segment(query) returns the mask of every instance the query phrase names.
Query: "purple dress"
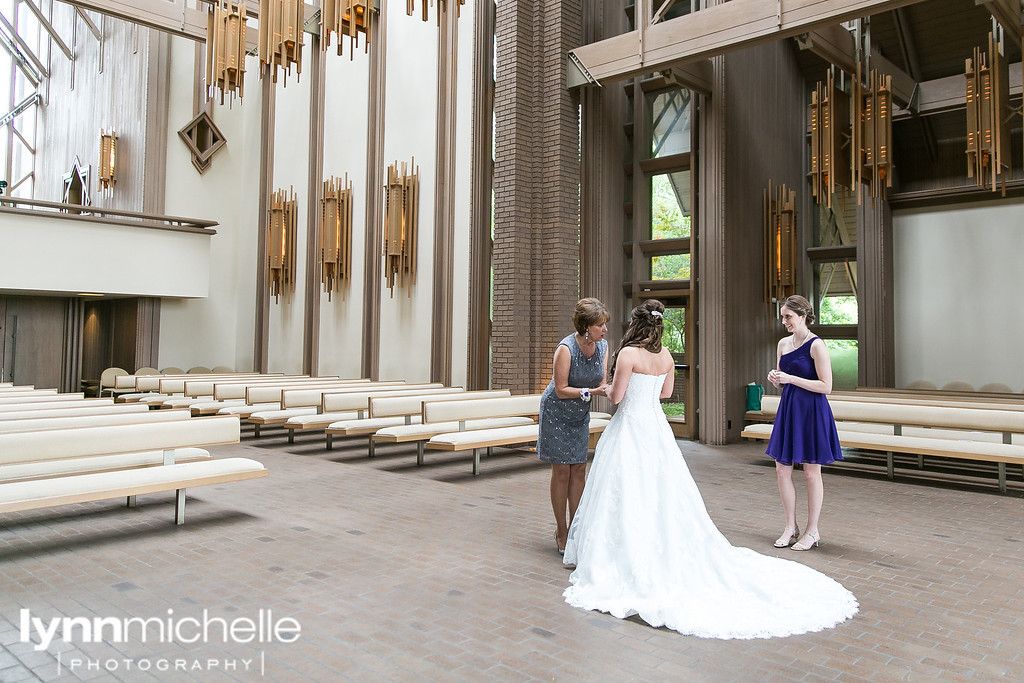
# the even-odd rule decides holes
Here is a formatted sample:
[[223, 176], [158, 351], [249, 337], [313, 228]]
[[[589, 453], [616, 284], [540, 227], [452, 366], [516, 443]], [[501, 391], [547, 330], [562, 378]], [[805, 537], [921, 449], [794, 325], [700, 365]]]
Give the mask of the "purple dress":
[[[781, 464], [790, 465], [795, 463], [826, 464], [843, 459], [834, 418], [826, 395], [801, 388], [787, 383], [783, 388], [771, 436], [765, 452]], [[782, 355], [779, 360], [779, 368], [784, 372], [801, 378], [813, 380], [818, 379], [810, 349], [816, 337], [812, 337], [796, 350]]]

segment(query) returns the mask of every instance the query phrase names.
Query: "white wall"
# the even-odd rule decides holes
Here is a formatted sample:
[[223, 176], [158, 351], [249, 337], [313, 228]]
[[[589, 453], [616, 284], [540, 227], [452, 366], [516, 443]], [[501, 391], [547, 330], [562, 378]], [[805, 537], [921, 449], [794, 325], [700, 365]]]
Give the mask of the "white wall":
[[259, 220], [258, 212], [259, 148], [261, 118], [260, 91], [255, 57], [247, 58], [246, 95], [244, 100], [213, 106], [213, 120], [226, 139], [226, 144], [213, 157], [211, 166], [201, 176], [193, 166], [188, 150], [176, 133], [193, 118], [194, 41], [172, 37], [171, 69], [166, 168], [166, 214], [217, 220], [217, 233], [211, 243], [210, 295], [207, 299], [187, 300], [164, 299], [161, 308], [159, 365], [181, 367], [226, 365], [243, 370], [253, 369], [256, 274]]
[[438, 30], [431, 10], [431, 21], [421, 22], [417, 14], [408, 17], [402, 4], [392, 3], [387, 6], [388, 49], [386, 58], [385, 135], [383, 165], [410, 163], [414, 160], [419, 172], [419, 215], [415, 283], [409, 288], [394, 287], [393, 298], [387, 287], [382, 290], [380, 325], [381, 348], [379, 374], [382, 379], [403, 378], [413, 382], [430, 380], [430, 358], [434, 232], [433, 211], [435, 186], [437, 61]]
[[343, 181], [346, 175], [352, 183], [352, 260], [351, 282], [347, 289], [335, 290], [330, 301], [321, 286], [319, 357], [319, 373], [346, 377], [361, 377], [362, 323], [365, 269], [366, 227], [366, 196], [368, 180], [366, 176], [368, 132], [367, 120], [369, 77], [369, 55], [364, 52], [362, 45], [351, 54], [349, 38], [343, 40], [344, 55], [338, 56], [333, 45], [327, 55], [325, 74], [327, 84], [325, 96], [324, 157], [324, 179], [335, 176]]
[[1015, 391], [1024, 391], [1024, 362], [1021, 357], [1024, 322], [1021, 294], [1024, 290], [1024, 269], [1021, 258], [1024, 253], [1024, 199], [989, 201], [947, 208], [894, 212], [894, 280], [896, 385], [901, 387], [917, 379], [929, 380], [940, 387], [951, 381], [965, 381], [977, 388], [986, 383], [1002, 382]]
[[[283, 189], [288, 196], [293, 188], [297, 203], [295, 277], [295, 287], [290, 296], [282, 295], [270, 301], [268, 354], [269, 368], [275, 371], [298, 374], [302, 371], [306, 285], [306, 249], [308, 229], [308, 155], [310, 128], [310, 79], [308, 73], [297, 78], [294, 64], [290, 76], [279, 70], [276, 97], [273, 185], [275, 191]], [[303, 48], [303, 61], [308, 71], [311, 58], [311, 46], [308, 40]]]
[[[252, 368], [256, 294], [257, 246], [263, 219], [258, 214], [258, 199], [261, 86], [255, 57], [248, 57], [244, 100], [215, 108], [214, 118], [228, 142], [214, 158], [211, 169], [200, 177], [175, 132], [192, 117], [193, 42], [174, 38], [167, 168], [167, 213], [219, 220], [211, 254], [210, 296], [200, 301], [164, 301], [161, 321], [160, 364], [182, 366], [227, 364], [242, 369]], [[381, 281], [380, 378], [429, 380], [432, 304], [438, 29], [432, 12], [429, 22], [405, 15], [404, 7], [393, 3], [388, 10], [383, 165], [413, 161], [418, 167], [420, 200], [416, 282], [411, 289], [395, 288], [393, 297]], [[381, 226], [366, 226], [366, 183], [380, 181], [366, 177], [369, 58], [360, 45], [351, 59], [347, 38], [344, 55], [338, 57], [333, 46], [327, 54], [323, 178], [348, 174], [353, 183], [353, 262], [351, 286], [328, 301], [321, 289], [319, 373], [346, 376], [361, 375], [366, 230], [381, 230]], [[270, 302], [268, 364], [272, 371], [295, 372], [301, 371], [304, 323], [308, 192], [308, 146], [311, 115], [308, 74], [311, 45], [305, 45], [306, 75], [278, 76], [273, 179], [275, 189], [293, 187], [298, 200], [296, 287], [289, 301]], [[471, 8], [464, 6], [460, 23], [459, 73], [456, 108], [458, 112], [453, 357], [453, 383], [465, 382], [468, 315], [468, 239], [470, 212], [473, 24]]]

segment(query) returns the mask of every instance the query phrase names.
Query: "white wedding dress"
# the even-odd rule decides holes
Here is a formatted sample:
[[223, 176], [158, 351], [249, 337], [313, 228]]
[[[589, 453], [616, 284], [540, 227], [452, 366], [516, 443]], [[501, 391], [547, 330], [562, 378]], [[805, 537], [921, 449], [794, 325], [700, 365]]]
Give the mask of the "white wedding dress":
[[636, 614], [653, 627], [665, 626], [685, 634], [709, 638], [742, 639], [784, 636], [830, 628], [854, 615], [859, 608], [854, 596], [835, 580], [797, 562], [762, 555], [751, 550], [732, 546], [712, 522], [658, 402], [665, 377], [632, 373], [623, 401], [600, 439], [582, 499], [568, 536], [563, 562], [576, 565], [564, 594], [567, 604], [584, 609], [604, 611], [621, 619]]

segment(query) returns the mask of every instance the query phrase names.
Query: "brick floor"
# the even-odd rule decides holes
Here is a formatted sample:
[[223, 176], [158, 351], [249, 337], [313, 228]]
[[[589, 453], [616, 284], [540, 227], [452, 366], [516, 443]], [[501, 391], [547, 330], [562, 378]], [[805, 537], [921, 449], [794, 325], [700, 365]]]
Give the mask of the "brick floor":
[[[854, 619], [828, 631], [782, 639], [739, 641], [706, 640], [569, 608], [561, 599], [568, 575], [552, 545], [546, 469], [528, 452], [505, 450], [483, 461], [481, 476], [472, 477], [469, 457], [428, 452], [426, 466], [416, 468], [414, 452], [406, 446], [379, 446], [376, 459], [367, 459], [364, 440], [341, 441], [328, 453], [321, 436], [302, 435], [289, 447], [282, 431], [268, 430], [258, 441], [246, 433], [240, 445], [216, 449], [216, 454], [255, 457], [271, 470], [267, 479], [197, 489], [189, 496], [187, 525], [175, 527], [171, 494], [144, 496], [134, 510], [110, 501], [5, 516], [0, 522], [0, 681], [43, 680], [464, 680], [824, 680], [1023, 679], [1024, 670], [1024, 536], [1021, 473], [1013, 468], [1009, 494], [998, 494], [993, 479], [966, 479], [955, 469], [918, 475], [911, 462], [901, 464], [896, 482], [887, 481], [875, 462], [861, 459], [827, 469], [822, 548], [802, 555], [770, 547], [782, 527], [773, 469], [757, 443], [712, 447], [680, 442], [712, 517], [732, 543], [804, 562], [839, 580], [857, 595], [862, 610]], [[21, 640], [20, 617], [23, 607], [45, 623], [57, 617], [186, 619], [190, 618], [257, 619], [262, 611], [301, 624], [301, 638], [294, 642], [180, 642], [157, 642], [133, 637], [119, 644], [86, 642], [79, 627], [65, 643], [59, 632], [45, 651]]]

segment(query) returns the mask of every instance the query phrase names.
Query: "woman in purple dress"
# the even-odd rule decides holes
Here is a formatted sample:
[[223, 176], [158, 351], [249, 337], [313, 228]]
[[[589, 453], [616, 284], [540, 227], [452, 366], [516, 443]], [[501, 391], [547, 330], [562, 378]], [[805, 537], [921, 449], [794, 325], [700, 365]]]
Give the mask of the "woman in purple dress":
[[[777, 349], [777, 368], [769, 371], [768, 380], [777, 388], [782, 386], [782, 393], [770, 440], [766, 451], [776, 462], [777, 480], [785, 514], [785, 529], [774, 545], [779, 548], [787, 547], [797, 538], [792, 550], [805, 551], [820, 543], [818, 524], [823, 498], [821, 466], [842, 459], [839, 441], [834, 418], [826, 396], [832, 391], [832, 372], [829, 354], [824, 342], [809, 332], [808, 325], [814, 322], [815, 314], [809, 302], [801, 295], [787, 297], [781, 308], [781, 321], [790, 335], [780, 340]], [[797, 463], [802, 465], [807, 483], [808, 515], [805, 532], [802, 537], [796, 522], [796, 493], [792, 479], [793, 466]]]

